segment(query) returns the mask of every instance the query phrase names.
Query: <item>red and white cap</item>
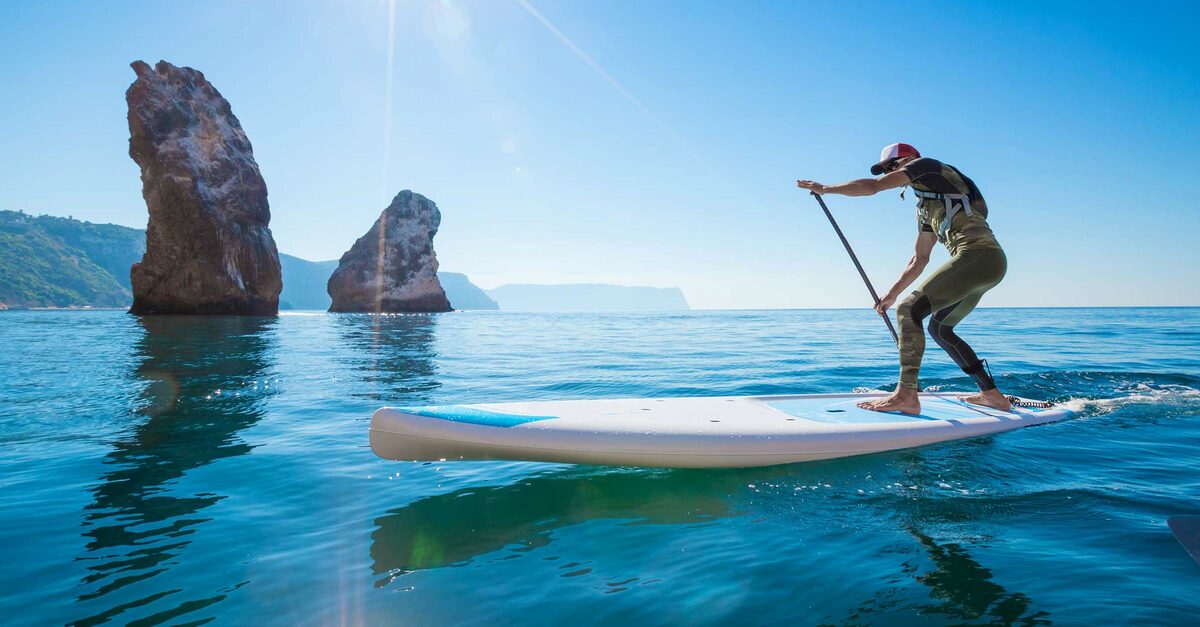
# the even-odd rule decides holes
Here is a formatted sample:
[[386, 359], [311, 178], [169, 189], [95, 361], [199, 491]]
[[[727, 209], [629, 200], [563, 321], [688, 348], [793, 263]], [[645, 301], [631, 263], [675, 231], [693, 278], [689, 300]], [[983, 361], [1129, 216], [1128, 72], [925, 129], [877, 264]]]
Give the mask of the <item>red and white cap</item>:
[[877, 176], [883, 173], [890, 162], [907, 157], [920, 157], [920, 153], [911, 145], [904, 143], [895, 143], [882, 148], [879, 162], [871, 167], [871, 173]]

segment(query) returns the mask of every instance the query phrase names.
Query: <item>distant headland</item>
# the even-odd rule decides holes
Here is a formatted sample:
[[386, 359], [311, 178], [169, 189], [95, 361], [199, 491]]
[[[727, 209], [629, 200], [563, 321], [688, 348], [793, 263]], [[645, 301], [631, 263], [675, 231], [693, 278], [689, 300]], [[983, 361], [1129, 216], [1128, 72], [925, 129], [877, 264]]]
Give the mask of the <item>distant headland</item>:
[[690, 308], [681, 290], [677, 288], [667, 288], [590, 284], [543, 285], [534, 284], [510, 284], [487, 290], [487, 295], [496, 300], [504, 310], [537, 311], [605, 311], [686, 310]]
[[[129, 268], [145, 254], [146, 230], [111, 224], [97, 224], [68, 217], [34, 216], [18, 211], [0, 210], [0, 309], [51, 308], [128, 308], [132, 302]], [[677, 288], [628, 287], [604, 284], [568, 285], [538, 285], [516, 284], [485, 290], [472, 283], [466, 274], [437, 270], [437, 276], [453, 309], [461, 310], [580, 311], [689, 309], [688, 302]], [[310, 261], [289, 254], [279, 253], [283, 286], [279, 299], [279, 310], [329, 310], [331, 303], [326, 284], [340, 262], [336, 260]]]

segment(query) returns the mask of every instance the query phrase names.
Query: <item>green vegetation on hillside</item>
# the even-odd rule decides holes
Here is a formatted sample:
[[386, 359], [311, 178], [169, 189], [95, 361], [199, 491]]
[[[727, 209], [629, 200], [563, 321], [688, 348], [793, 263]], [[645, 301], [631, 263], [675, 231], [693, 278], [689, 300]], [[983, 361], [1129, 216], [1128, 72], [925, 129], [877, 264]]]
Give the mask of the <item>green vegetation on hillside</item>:
[[[54, 216], [31, 216], [22, 212], [0, 211], [0, 309], [16, 307], [127, 307], [131, 304], [130, 267], [141, 259], [145, 251], [145, 230], [110, 224], [98, 224]], [[337, 260], [313, 262], [280, 253], [284, 284], [279, 308], [326, 310], [331, 305], [326, 286], [330, 276], [338, 264]], [[438, 273], [453, 307], [461, 309], [498, 309], [497, 305], [462, 274]]]
[[145, 230], [110, 224], [96, 224], [72, 219], [42, 215], [35, 219], [38, 226], [48, 234], [60, 238], [68, 245], [81, 251], [94, 263], [107, 271], [126, 289], [131, 289], [130, 280], [130, 267], [141, 259], [145, 252], [146, 240]]
[[0, 302], [9, 307], [127, 307], [132, 299], [129, 283], [129, 267], [140, 258], [144, 249], [144, 231], [115, 225], [101, 225], [50, 216], [35, 217], [20, 212], [0, 211]]
[[15, 233], [0, 230], [0, 301], [9, 307], [58, 307], [81, 306], [118, 307], [126, 306], [132, 298], [131, 292], [116, 281], [112, 274], [100, 267], [79, 251], [68, 246], [60, 240], [39, 232]]

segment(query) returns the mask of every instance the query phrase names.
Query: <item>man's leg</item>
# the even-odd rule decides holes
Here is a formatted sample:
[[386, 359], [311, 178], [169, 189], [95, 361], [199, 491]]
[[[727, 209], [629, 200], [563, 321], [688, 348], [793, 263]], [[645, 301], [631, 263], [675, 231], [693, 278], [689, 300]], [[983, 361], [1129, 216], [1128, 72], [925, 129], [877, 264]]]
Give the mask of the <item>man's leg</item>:
[[[859, 403], [860, 407], [877, 411], [898, 411], [911, 414], [920, 414], [919, 387], [919, 372], [925, 348], [924, 321], [939, 303], [943, 308], [947, 303], [946, 299], [954, 294], [953, 285], [959, 282], [954, 276], [961, 274], [961, 264], [956, 265], [953, 259], [934, 271], [919, 289], [913, 292], [898, 305], [896, 310], [899, 343], [900, 379], [894, 392], [877, 400]], [[937, 300], [931, 299], [925, 290], [933, 288]]]
[[[1003, 271], [998, 277], [988, 268], [995, 265], [993, 251], [967, 251], [951, 258], [931, 275], [896, 308], [899, 331], [900, 381], [895, 392], [878, 400], [860, 403], [860, 407], [880, 411], [900, 411], [906, 413], [919, 413], [919, 371], [925, 347], [923, 321], [933, 311], [940, 311], [963, 301], [982, 288], [990, 287], [998, 283]], [[1002, 251], [994, 251], [1003, 263]]]
[[897, 315], [901, 372], [900, 381], [895, 391], [891, 394], [876, 400], [859, 403], [859, 407], [879, 411], [898, 411], [911, 414], [920, 414], [919, 389], [918, 383], [920, 366], [925, 347], [923, 321], [932, 309], [928, 298], [918, 290], [911, 294], [897, 306]]
[[970, 345], [956, 333], [955, 326], [974, 310], [985, 293], [997, 284], [1004, 276], [1006, 265], [1003, 253], [986, 255], [991, 258], [978, 269], [978, 289], [963, 300], [935, 312], [930, 320], [928, 328], [930, 335], [963, 371], [972, 378], [980, 389], [980, 393], [963, 397], [965, 401], [1007, 411], [1012, 408], [1007, 398], [997, 390], [995, 382], [984, 361], [980, 359]]
[[928, 327], [930, 336], [951, 358], [963, 371], [973, 379], [983, 392], [996, 387], [994, 381], [971, 346], [955, 332], [954, 326], [975, 308], [984, 293], [980, 292], [935, 313], [930, 320]]
[[900, 372], [899, 386], [919, 391], [919, 372], [926, 344], [923, 326], [924, 320], [932, 310], [932, 305], [928, 297], [920, 291], [914, 291], [897, 308], [897, 314], [899, 342]]

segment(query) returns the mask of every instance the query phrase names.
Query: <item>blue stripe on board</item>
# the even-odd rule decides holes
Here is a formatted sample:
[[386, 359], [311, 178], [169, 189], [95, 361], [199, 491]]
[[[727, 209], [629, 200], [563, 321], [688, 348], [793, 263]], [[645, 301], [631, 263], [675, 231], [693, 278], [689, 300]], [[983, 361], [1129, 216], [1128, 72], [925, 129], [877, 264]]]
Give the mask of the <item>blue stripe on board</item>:
[[409, 408], [398, 408], [399, 411], [413, 415], [456, 422], [497, 427], [510, 427], [531, 422], [556, 418], [556, 416], [536, 416], [511, 414], [458, 405], [441, 405]]

